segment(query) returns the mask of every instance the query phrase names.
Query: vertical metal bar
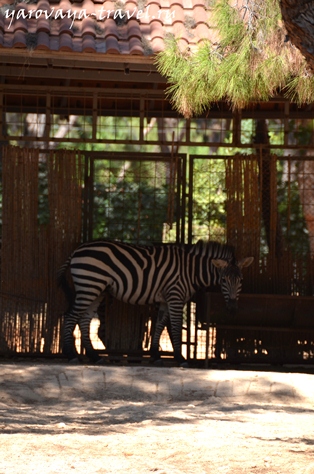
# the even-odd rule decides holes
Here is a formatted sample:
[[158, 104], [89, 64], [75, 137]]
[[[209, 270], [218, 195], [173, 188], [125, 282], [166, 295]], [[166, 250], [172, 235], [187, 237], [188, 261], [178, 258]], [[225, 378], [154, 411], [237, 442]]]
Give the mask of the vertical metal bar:
[[1, 89], [0, 94], [0, 139], [2, 140], [4, 139], [5, 131], [4, 127], [5, 121], [5, 113], [3, 101], [3, 92]]
[[90, 165], [89, 186], [89, 218], [88, 235], [88, 239], [92, 241], [93, 235], [93, 220], [94, 200], [94, 173], [95, 159], [90, 157], [89, 159], [90, 161]]
[[186, 208], [187, 186], [187, 156], [186, 154], [182, 157], [181, 174], [181, 207], [181, 242], [184, 243], [185, 241], [185, 235], [186, 231], [185, 227], [186, 217]]
[[197, 357], [197, 349], [198, 333], [197, 316], [196, 308], [197, 302], [195, 305], [195, 310], [194, 327], [194, 338], [193, 357], [196, 361]]
[[84, 155], [84, 181], [83, 202], [83, 233], [82, 237], [84, 241], [88, 240], [89, 233], [88, 228], [89, 230], [89, 178], [90, 180], [89, 171], [89, 167], [90, 159], [88, 156]]
[[235, 147], [240, 147], [241, 145], [241, 111], [237, 111], [233, 113], [233, 118], [232, 137], [232, 145]]
[[46, 98], [46, 115], [45, 132], [45, 137], [50, 138], [52, 138], [53, 137], [50, 137], [51, 129], [51, 94], [49, 93], [47, 93]]
[[190, 119], [186, 119], [186, 145], [189, 145], [190, 141], [191, 129], [191, 121]]
[[143, 142], [144, 140], [144, 127], [145, 109], [145, 101], [143, 96], [141, 96], [140, 101], [140, 123], [139, 138], [140, 142]]
[[95, 140], [97, 139], [97, 127], [98, 109], [98, 97], [97, 93], [94, 93], [93, 95], [93, 99], [92, 126], [92, 139]]
[[288, 202], [287, 213], [287, 237], [290, 238], [290, 233], [291, 227], [290, 229], [291, 223], [291, 157], [290, 155], [287, 159], [288, 169], [288, 193], [287, 198]]
[[177, 181], [176, 192], [176, 210], [177, 208], [176, 217], [176, 242], [184, 243], [185, 239], [185, 215], [186, 183], [186, 155], [180, 155], [180, 157], [177, 157], [176, 164]]
[[180, 242], [181, 229], [182, 221], [182, 205], [183, 207], [182, 198], [183, 198], [182, 193], [182, 162], [181, 158], [177, 157], [176, 164], [176, 175], [177, 179], [176, 186], [176, 243]]
[[205, 357], [205, 368], [207, 369], [209, 365], [209, 359], [208, 355], [209, 353], [210, 333], [210, 318], [211, 298], [209, 293], [208, 298], [208, 305], [206, 305], [206, 310], [207, 308], [206, 315], [206, 338]]
[[190, 360], [191, 342], [191, 304], [189, 301], [187, 304], [187, 338], [186, 342], [187, 348], [187, 360]]
[[189, 155], [189, 181], [188, 202], [188, 243], [191, 244], [192, 242], [193, 237], [192, 233], [193, 229], [192, 221], [193, 217], [193, 187], [194, 183], [193, 182], [194, 160], [194, 156]]
[[289, 137], [289, 118], [290, 108], [289, 101], [286, 101], [284, 105], [284, 145], [288, 145]]
[[[189, 181], [188, 187], [189, 185], [188, 193], [186, 193], [186, 185], [185, 188], [185, 198], [188, 197], [188, 244], [192, 244], [192, 208], [193, 186], [193, 156], [189, 156], [189, 173], [188, 177]], [[190, 358], [191, 344], [191, 303], [188, 303], [187, 308], [187, 351], [188, 359]], [[198, 343], [196, 339], [195, 344]]]

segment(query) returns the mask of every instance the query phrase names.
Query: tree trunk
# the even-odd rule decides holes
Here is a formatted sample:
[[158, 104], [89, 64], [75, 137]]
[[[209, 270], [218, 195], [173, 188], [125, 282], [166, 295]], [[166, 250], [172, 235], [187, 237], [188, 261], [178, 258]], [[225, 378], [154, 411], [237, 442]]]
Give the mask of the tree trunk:
[[313, 46], [314, 40], [314, 0], [280, 0], [280, 4], [282, 16], [286, 28], [291, 42], [297, 47], [304, 56], [311, 70], [314, 72], [314, 50]]

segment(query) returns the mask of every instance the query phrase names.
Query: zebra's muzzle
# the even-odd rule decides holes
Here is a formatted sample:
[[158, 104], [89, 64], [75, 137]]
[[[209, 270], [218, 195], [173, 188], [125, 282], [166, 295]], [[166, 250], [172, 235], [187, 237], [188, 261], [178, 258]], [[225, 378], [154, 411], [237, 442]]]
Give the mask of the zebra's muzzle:
[[238, 308], [238, 304], [237, 300], [233, 299], [229, 299], [227, 304], [227, 308], [229, 312], [234, 313], [236, 312]]

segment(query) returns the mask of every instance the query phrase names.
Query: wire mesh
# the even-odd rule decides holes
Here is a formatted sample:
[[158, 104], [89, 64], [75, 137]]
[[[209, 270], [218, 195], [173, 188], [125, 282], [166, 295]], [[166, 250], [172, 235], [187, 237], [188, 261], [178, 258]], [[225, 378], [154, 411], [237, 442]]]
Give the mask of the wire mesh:
[[89, 216], [93, 223], [92, 228], [93, 232], [92, 238], [104, 237], [134, 243], [146, 243], [172, 241], [176, 241], [177, 222], [176, 197], [178, 192], [177, 167], [176, 157], [160, 161], [152, 159], [122, 160], [118, 156], [114, 159], [94, 159], [91, 163], [93, 168], [91, 172], [92, 180], [88, 183], [93, 197], [90, 199]]
[[[231, 361], [304, 361], [313, 359], [313, 329], [310, 320], [304, 320], [312, 301], [301, 299], [313, 295], [313, 204], [314, 174], [313, 160], [295, 157], [279, 157], [262, 150], [257, 154], [248, 155], [238, 154], [222, 159], [192, 156], [193, 189], [189, 196], [192, 201], [190, 212], [191, 241], [206, 237], [234, 245], [237, 257], [254, 256], [254, 263], [244, 271], [243, 293], [255, 295], [251, 305], [245, 312], [246, 298], [240, 296], [240, 311], [236, 319], [232, 320], [225, 310], [222, 295], [216, 295], [220, 300], [217, 308], [211, 300], [213, 296], [205, 295], [197, 301], [196, 315], [191, 314], [191, 333], [197, 332], [197, 357], [225, 359]], [[287, 295], [278, 303], [270, 296], [265, 307], [262, 296], [269, 295]], [[207, 354], [199, 348], [207, 332]], [[256, 319], [256, 306], [263, 309], [261, 321]], [[276, 329], [267, 327], [267, 316], [271, 317], [271, 323]], [[308, 327], [308, 339], [302, 336], [304, 327]], [[298, 296], [300, 302], [288, 299]], [[200, 177], [203, 173], [208, 179], [203, 181]], [[292, 323], [295, 329], [289, 330]], [[261, 326], [254, 329], [249, 326]]]
[[312, 160], [300, 160], [272, 155], [245, 155], [237, 154], [232, 157], [221, 159], [193, 156], [193, 179], [192, 204], [189, 215], [192, 242], [202, 238], [226, 242], [235, 246], [237, 257], [254, 256], [254, 263], [246, 270], [248, 277], [244, 279], [244, 291], [252, 293], [272, 293], [304, 296], [313, 294], [313, 252], [312, 248], [314, 233], [313, 222], [314, 212], [313, 199], [314, 169]]
[[[154, 146], [165, 151], [164, 147], [171, 147], [173, 139], [178, 146], [192, 146], [213, 149], [221, 147], [227, 150], [230, 146], [242, 148], [256, 148], [256, 120], [267, 120], [269, 148], [286, 150], [293, 149], [313, 149], [313, 118], [310, 111], [285, 101], [281, 101], [264, 104], [261, 109], [252, 107], [246, 110], [232, 112], [223, 104], [213, 108], [204, 116], [186, 120], [173, 111], [161, 91], [156, 91], [151, 95], [132, 88], [115, 89], [87, 88], [64, 86], [48, 87], [24, 85], [23, 90], [16, 84], [6, 84], [2, 96], [3, 100], [1, 105], [4, 126], [0, 133], [0, 139], [15, 141], [19, 144], [32, 141], [72, 143], [107, 144], [109, 149], [116, 149], [119, 144], [150, 146]], [[155, 151], [150, 148], [145, 151]]]
[[[79, 153], [70, 151], [44, 153], [40, 150], [23, 149], [8, 147], [3, 150], [3, 220], [1, 284], [1, 322], [2, 326], [1, 347], [11, 351], [35, 353], [58, 353], [60, 349], [61, 315], [65, 307], [63, 297], [55, 293], [55, 271], [81, 238], [82, 160]], [[254, 293], [280, 293], [288, 295], [312, 295], [312, 263], [311, 259], [313, 232], [312, 227], [313, 160], [281, 159], [271, 154], [266, 164], [264, 155], [236, 156], [225, 159], [196, 158], [192, 207], [194, 239], [201, 237], [228, 241], [236, 246], [239, 255], [254, 255], [256, 264], [246, 271], [243, 291]], [[99, 194], [95, 193], [92, 208], [94, 223], [107, 224], [105, 231], [101, 228], [101, 236], [122, 237], [131, 241], [165, 241], [164, 225], [167, 221], [169, 208], [169, 190], [173, 201], [175, 186], [167, 187], [169, 180], [176, 180], [177, 176], [169, 167], [169, 163], [147, 160], [98, 160], [102, 165], [94, 169], [94, 181], [90, 181], [92, 190], [97, 191], [97, 186], [104, 186]], [[153, 315], [145, 308], [138, 319], [138, 309], [117, 308], [119, 303], [114, 303], [105, 319], [111, 338], [105, 345], [114, 349], [124, 343], [130, 350], [143, 350], [142, 340], [146, 341], [145, 348], [149, 347]], [[254, 336], [238, 336], [231, 342], [221, 342], [214, 328], [210, 328], [208, 357], [231, 353], [230, 346], [250, 344], [260, 355], [264, 349], [258, 341], [268, 341], [267, 346], [273, 344], [272, 340]], [[189, 331], [190, 357], [205, 358], [206, 331], [198, 317], [192, 316]], [[311, 354], [311, 341], [300, 336], [298, 344], [305, 354]], [[152, 220], [159, 225], [157, 233], [144, 224]], [[265, 172], [270, 186], [265, 190], [262, 177]], [[97, 207], [96, 196], [107, 199]], [[143, 203], [147, 198], [151, 204], [146, 208]], [[145, 186], [153, 190], [145, 195]], [[127, 213], [133, 211], [132, 217], [128, 220]], [[119, 214], [122, 219], [117, 228]], [[132, 333], [138, 335], [133, 341]]]

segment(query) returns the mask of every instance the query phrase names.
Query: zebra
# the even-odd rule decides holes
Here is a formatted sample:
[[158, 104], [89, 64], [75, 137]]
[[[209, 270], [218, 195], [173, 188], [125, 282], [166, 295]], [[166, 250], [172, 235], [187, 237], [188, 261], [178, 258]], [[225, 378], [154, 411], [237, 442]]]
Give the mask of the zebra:
[[[71, 361], [77, 360], [77, 352], [75, 348], [73, 333], [78, 323], [87, 356], [94, 362], [101, 358], [93, 347], [89, 337], [89, 324], [107, 290], [114, 297], [125, 302], [138, 305], [159, 304], [163, 314], [158, 323], [151, 344], [151, 360], [159, 360], [159, 340], [164, 325], [170, 326], [170, 335], [176, 362], [182, 366], [188, 365], [181, 353], [181, 336], [183, 312], [184, 306], [198, 290], [207, 290], [213, 285], [220, 284], [227, 308], [232, 311], [236, 310], [237, 302], [242, 285], [242, 268], [248, 267], [255, 257], [247, 257], [237, 262], [233, 246], [212, 241], [206, 242], [201, 240], [192, 245], [183, 245], [165, 244], [143, 246], [108, 240], [97, 240], [81, 244], [69, 257], [58, 271], [58, 283], [66, 294], [70, 305], [64, 317], [63, 353]], [[74, 297], [65, 275], [69, 266], [75, 290]]]

